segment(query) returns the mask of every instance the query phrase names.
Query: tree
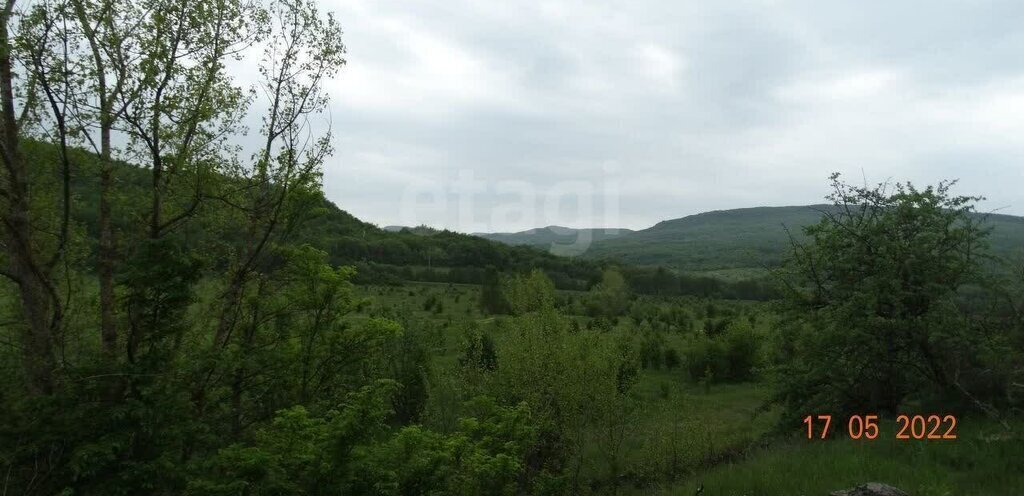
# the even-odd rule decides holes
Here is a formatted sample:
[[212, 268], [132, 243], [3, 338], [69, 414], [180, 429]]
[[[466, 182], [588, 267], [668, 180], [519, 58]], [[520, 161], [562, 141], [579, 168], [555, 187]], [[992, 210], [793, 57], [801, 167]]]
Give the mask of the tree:
[[[263, 91], [267, 106], [261, 130], [261, 148], [254, 153], [247, 168], [235, 163], [230, 176], [242, 184], [242, 188], [234, 188], [219, 198], [232, 212], [234, 220], [245, 226], [241, 248], [230, 261], [221, 295], [216, 326], [207, 355], [207, 363], [200, 369], [192, 399], [200, 416], [205, 410], [207, 393], [223, 364], [219, 358], [230, 346], [252, 347], [257, 338], [256, 331], [235, 333], [251, 316], [260, 312], [262, 297], [250, 297], [274, 290], [263, 285], [275, 267], [268, 249], [291, 238], [299, 225], [310, 217], [313, 210], [321, 205], [320, 180], [323, 161], [332, 151], [330, 131], [317, 137], [309, 127], [308, 119], [324, 111], [329, 100], [322, 83], [337, 73], [345, 61], [340, 27], [331, 15], [321, 16], [312, 2], [302, 0], [271, 3], [266, 44], [261, 64], [259, 89]], [[235, 369], [232, 389], [233, 403], [241, 402], [243, 394], [241, 382], [244, 371]], [[254, 303], [246, 307], [247, 300]]]
[[[178, 228], [198, 211], [211, 175], [225, 172], [221, 164], [230, 163], [233, 148], [225, 144], [228, 136], [238, 129], [238, 117], [247, 109], [243, 94], [224, 71], [225, 62], [259, 36], [259, 8], [243, 1], [224, 0], [202, 5], [156, 0], [113, 2], [109, 0], [58, 0], [32, 4], [23, 12], [13, 12], [13, 1], [6, 12], [19, 18], [17, 43], [8, 50], [19, 59], [29, 82], [22, 90], [21, 138], [29, 136], [57, 144], [62, 175], [59, 228], [47, 230], [57, 233], [50, 265], [62, 259], [68, 246], [72, 212], [70, 184], [72, 166], [71, 146], [90, 148], [99, 173], [97, 272], [100, 289], [100, 338], [108, 361], [114, 362], [118, 341], [115, 294], [118, 254], [113, 225], [113, 165], [116, 158], [112, 143], [115, 132], [128, 140], [121, 157], [144, 161], [150, 165], [151, 182], [148, 226], [143, 236], [129, 240], [123, 254], [132, 257], [134, 249], [145, 250], [140, 238], [157, 239]], [[60, 314], [60, 300], [51, 296], [49, 305], [55, 317]], [[36, 277], [51, 278], [52, 268], [41, 267]], [[53, 295], [59, 290], [53, 282], [43, 283]], [[167, 203], [168, 194], [178, 201]], [[59, 318], [51, 326], [59, 328]]]
[[612, 317], [622, 315], [626, 310], [629, 304], [630, 296], [629, 288], [621, 273], [614, 268], [603, 271], [601, 282], [592, 288], [588, 297], [591, 314], [595, 316]]
[[223, 297], [224, 304], [214, 341], [215, 346], [223, 347], [235, 323], [237, 307], [251, 275], [261, 267], [267, 245], [275, 240], [274, 235], [291, 234], [304, 215], [308, 215], [312, 199], [319, 199], [319, 182], [323, 161], [331, 152], [331, 135], [313, 136], [307, 120], [325, 110], [328, 100], [323, 87], [324, 80], [335, 75], [345, 62], [340, 28], [332, 16], [321, 17], [312, 3], [300, 0], [274, 3], [270, 13], [272, 26], [260, 69], [260, 88], [268, 99], [262, 130], [262, 147], [254, 154], [250, 168], [237, 170], [247, 185], [224, 203], [240, 210], [246, 218], [245, 248], [233, 265]]
[[509, 312], [509, 306], [502, 292], [501, 281], [498, 273], [493, 267], [489, 267], [485, 273], [481, 289], [479, 301], [479, 305], [482, 311], [487, 314], [505, 314]]
[[[0, 17], [0, 216], [3, 231], [0, 273], [19, 297], [17, 328], [22, 373], [7, 381], [31, 393], [4, 388], [0, 454], [13, 492], [33, 495], [64, 492], [133, 493], [182, 489], [186, 463], [207, 456], [286, 406], [335, 401], [387, 372], [385, 354], [400, 328], [378, 320], [353, 329], [337, 319], [350, 309], [352, 269], [327, 266], [324, 253], [292, 244], [297, 227], [325, 204], [320, 188], [320, 167], [331, 150], [330, 134], [314, 135], [308, 121], [327, 106], [324, 84], [344, 63], [340, 29], [332, 17], [321, 15], [310, 2], [227, 0], [182, 3], [169, 0], [44, 0], [16, 10], [14, 0], [6, 2]], [[265, 48], [261, 74], [267, 109], [260, 150], [245, 164], [233, 142], [253, 99], [228, 73], [226, 65], [259, 40]], [[99, 281], [99, 309], [74, 289]], [[205, 395], [211, 391], [216, 406], [206, 411]], [[79, 211], [81, 204], [96, 205], [97, 213]], [[98, 219], [97, 224], [78, 225], [81, 218]], [[123, 188], [114, 195], [115, 175]], [[203, 208], [216, 200], [223, 209]], [[208, 294], [226, 288], [221, 299]]]
[[469, 367], [477, 369], [480, 371], [494, 371], [498, 366], [494, 340], [488, 333], [481, 333], [477, 328], [470, 328], [467, 332], [464, 347], [463, 354], [459, 359], [459, 365], [462, 367]]
[[[111, 198], [113, 183], [113, 158], [112, 135], [119, 118], [127, 107], [118, 103], [126, 86], [134, 75], [127, 72], [123, 62], [131, 56], [127, 53], [132, 28], [139, 13], [129, 5], [120, 5], [116, 9], [110, 0], [94, 3], [81, 0], [66, 2], [35, 4], [21, 22], [20, 47], [30, 78], [46, 98], [39, 103], [30, 92], [25, 102], [25, 109], [37, 116], [36, 129], [41, 138], [59, 143], [65, 180], [70, 177], [69, 144], [86, 145], [92, 148], [100, 167], [100, 187], [98, 207], [98, 245], [97, 270], [100, 286], [100, 326], [103, 349], [109, 360], [115, 358], [117, 339], [114, 292], [115, 253]], [[70, 217], [70, 187], [64, 184], [64, 217]], [[37, 102], [42, 108], [34, 108]]]
[[806, 242], [793, 241], [793, 252], [783, 280], [787, 287], [788, 319], [783, 334], [788, 350], [781, 368], [779, 398], [794, 415], [830, 408], [832, 412], [874, 411], [897, 412], [908, 394], [952, 395], [956, 390], [958, 371], [969, 367], [976, 349], [966, 314], [958, 300], [963, 288], [981, 281], [986, 231], [972, 205], [981, 198], [951, 194], [952, 182], [944, 182], [921, 190], [910, 184], [883, 184], [873, 188], [852, 186], [841, 181], [838, 174], [832, 176], [832, 207], [823, 210], [820, 223], [805, 228]]
[[527, 274], [517, 274], [506, 279], [503, 285], [503, 293], [513, 314], [520, 315], [527, 313], [550, 310], [554, 308], [555, 299], [554, 284], [541, 270], [536, 269]]
[[[63, 320], [63, 308], [54, 279], [54, 271], [63, 256], [63, 238], [56, 249], [51, 249], [37, 230], [41, 215], [33, 209], [32, 177], [43, 171], [30, 169], [23, 152], [23, 128], [30, 115], [27, 109], [32, 105], [24, 105], [20, 112], [16, 109], [15, 62], [18, 55], [15, 33], [15, 0], [6, 0], [0, 13], [0, 159], [3, 165], [3, 173], [0, 177], [0, 195], [6, 202], [0, 214], [4, 234], [5, 266], [0, 273], [16, 285], [21, 309], [23, 357], [28, 389], [33, 394], [48, 394], [53, 391], [57, 365], [54, 351]], [[35, 90], [33, 86], [21, 91], [30, 102], [34, 100]], [[67, 208], [67, 184], [65, 180], [63, 197]], [[68, 217], [64, 216], [61, 223], [66, 225]], [[67, 178], [67, 167], [63, 174]]]
[[540, 271], [536, 270], [528, 275], [519, 275], [507, 281], [506, 286], [514, 316], [508, 320], [508, 328], [494, 344], [494, 366], [488, 364], [486, 340], [471, 341], [466, 362], [476, 371], [486, 371], [485, 383], [488, 392], [507, 405], [525, 402], [536, 417], [541, 428], [529, 475], [533, 478], [566, 472], [574, 492], [581, 491], [581, 472], [586, 461], [593, 462], [596, 453], [599, 462], [605, 463], [610, 477], [619, 475], [624, 436], [632, 426], [633, 401], [629, 392], [639, 371], [639, 356], [629, 340], [617, 341], [604, 333], [572, 330], [572, 319], [560, 314], [554, 306], [555, 297], [553, 283]]

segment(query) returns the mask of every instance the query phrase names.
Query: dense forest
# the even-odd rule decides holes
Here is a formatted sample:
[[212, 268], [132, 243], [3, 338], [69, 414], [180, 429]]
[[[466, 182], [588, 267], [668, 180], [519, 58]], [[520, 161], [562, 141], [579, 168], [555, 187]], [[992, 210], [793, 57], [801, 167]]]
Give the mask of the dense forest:
[[[459, 233], [422, 228], [389, 232], [355, 218], [325, 199], [320, 182], [333, 148], [331, 133], [315, 134], [308, 122], [326, 110], [328, 82], [344, 69], [346, 50], [339, 22], [309, 0], [180, 2], [165, 0], [63, 0], [21, 4], [8, 0], [0, 21], [0, 222], [0, 495], [100, 494], [279, 495], [387, 494], [812, 494], [881, 478], [918, 494], [1017, 494], [1024, 485], [1024, 443], [1021, 438], [1024, 372], [1024, 274], [1006, 252], [989, 250], [991, 225], [975, 212], [976, 197], [956, 195], [953, 182], [922, 188], [906, 183], [854, 186], [833, 175], [829, 207], [798, 233], [776, 232], [788, 242], [780, 261], [754, 278], [725, 280], [612, 257], [568, 258]], [[898, 414], [955, 415], [956, 441], [895, 440]], [[847, 417], [881, 414], [885, 436], [868, 443], [848, 439]], [[227, 68], [256, 52], [259, 80], [252, 88], [241, 84]], [[806, 433], [805, 417], [831, 413], [843, 427], [819, 439]], [[262, 116], [254, 150], [241, 149], [241, 115]]]

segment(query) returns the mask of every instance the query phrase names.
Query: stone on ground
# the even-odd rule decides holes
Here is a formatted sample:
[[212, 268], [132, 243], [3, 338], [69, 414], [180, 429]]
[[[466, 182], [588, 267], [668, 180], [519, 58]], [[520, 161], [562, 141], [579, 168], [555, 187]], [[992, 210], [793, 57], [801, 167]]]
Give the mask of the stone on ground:
[[908, 496], [906, 493], [894, 487], [880, 483], [873, 482], [857, 486], [851, 489], [840, 490], [830, 493], [830, 496]]

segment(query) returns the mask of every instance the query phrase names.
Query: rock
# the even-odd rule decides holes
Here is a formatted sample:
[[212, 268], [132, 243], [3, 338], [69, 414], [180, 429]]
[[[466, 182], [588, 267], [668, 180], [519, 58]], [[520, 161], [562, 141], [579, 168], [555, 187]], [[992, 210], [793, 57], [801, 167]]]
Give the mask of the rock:
[[894, 487], [885, 484], [872, 482], [858, 486], [852, 489], [840, 490], [830, 493], [830, 496], [908, 496], [908, 494]]

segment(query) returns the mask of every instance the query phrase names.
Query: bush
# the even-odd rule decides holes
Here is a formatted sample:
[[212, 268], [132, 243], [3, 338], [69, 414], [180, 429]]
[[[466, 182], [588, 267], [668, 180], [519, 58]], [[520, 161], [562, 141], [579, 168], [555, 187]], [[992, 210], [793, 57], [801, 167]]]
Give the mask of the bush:
[[686, 367], [691, 379], [695, 381], [703, 379], [709, 371], [716, 380], [738, 382], [752, 379], [758, 362], [761, 344], [761, 338], [744, 320], [731, 325], [723, 334], [713, 337], [701, 334], [691, 340], [686, 352]]
[[740, 320], [731, 325], [723, 337], [725, 351], [728, 364], [728, 379], [734, 381], [742, 381], [751, 379], [754, 374], [754, 370], [757, 364], [761, 343], [761, 339], [746, 321]]
[[463, 355], [460, 357], [458, 362], [461, 367], [473, 367], [483, 371], [494, 371], [497, 367], [497, 359], [494, 340], [489, 334], [481, 333], [475, 329], [469, 329], [466, 334]]
[[723, 377], [727, 375], [729, 367], [726, 351], [720, 340], [713, 339], [700, 335], [690, 341], [686, 354], [686, 368], [692, 380], [697, 381], [703, 379], [709, 370], [714, 377]]
[[[826, 209], [820, 222], [804, 228], [804, 242], [797, 243], [781, 274], [788, 289], [782, 316], [792, 328], [786, 347], [776, 354], [787, 359], [777, 365], [779, 381], [775, 402], [785, 406], [784, 423], [812, 411], [830, 411], [837, 415], [865, 411], [894, 414], [902, 411], [905, 403], [927, 399], [951, 406], [961, 397], [979, 405], [1006, 396], [1008, 390], [986, 386], [998, 383], [990, 378], [975, 383], [984, 387], [970, 391], [961, 379], [988, 374], [993, 363], [982, 364], [988, 351], [978, 347], [984, 342], [996, 343], [1009, 337], [1000, 324], [990, 325], [963, 300], [968, 291], [990, 292], [985, 251], [990, 230], [973, 206], [982, 198], [954, 195], [950, 189], [956, 182], [944, 182], [920, 190], [909, 183], [883, 184], [873, 188], [846, 184], [834, 173], [830, 198], [834, 205]], [[994, 350], [996, 356], [1007, 357], [1013, 345]]]
[[666, 368], [670, 369], [674, 369], [678, 367], [681, 363], [681, 358], [677, 350], [673, 348], [669, 347], [670, 348], [665, 348], [663, 362]]

